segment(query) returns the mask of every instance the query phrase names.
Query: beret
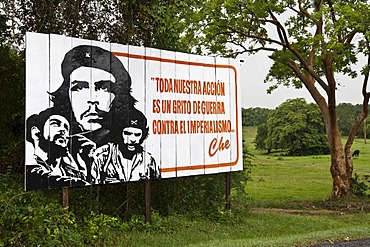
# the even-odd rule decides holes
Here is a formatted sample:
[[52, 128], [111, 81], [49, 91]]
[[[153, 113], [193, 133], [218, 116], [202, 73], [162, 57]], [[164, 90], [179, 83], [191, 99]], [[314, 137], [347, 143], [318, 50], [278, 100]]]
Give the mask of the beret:
[[91, 67], [101, 69], [110, 73], [115, 77], [116, 81], [126, 84], [126, 87], [130, 88], [131, 84], [131, 80], [129, 75], [127, 71], [119, 59], [109, 51], [97, 46], [84, 45], [80, 45], [73, 48], [65, 54], [65, 56], [61, 65], [62, 75], [64, 80], [69, 79], [70, 74], [76, 69], [80, 67]]
[[133, 108], [128, 111], [128, 115], [127, 118], [123, 119], [123, 128], [130, 127], [138, 128], [144, 130], [147, 128], [147, 119], [143, 113], [135, 108]]

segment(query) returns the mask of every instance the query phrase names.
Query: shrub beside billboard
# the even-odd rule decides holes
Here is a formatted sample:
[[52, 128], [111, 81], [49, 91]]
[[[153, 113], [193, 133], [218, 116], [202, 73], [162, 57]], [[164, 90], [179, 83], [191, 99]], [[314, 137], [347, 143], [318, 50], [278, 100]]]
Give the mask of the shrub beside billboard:
[[156, 49], [93, 41], [50, 34], [26, 33], [26, 153], [25, 190], [82, 186], [198, 175], [242, 170], [241, 118], [238, 87], [238, 64], [236, 60], [223, 58], [202, 56]]

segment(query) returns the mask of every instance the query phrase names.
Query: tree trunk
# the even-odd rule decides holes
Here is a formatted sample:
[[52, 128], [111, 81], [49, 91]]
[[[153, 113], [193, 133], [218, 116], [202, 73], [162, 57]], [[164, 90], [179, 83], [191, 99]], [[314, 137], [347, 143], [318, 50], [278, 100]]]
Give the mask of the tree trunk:
[[[352, 193], [351, 188], [353, 165], [350, 153], [350, 149], [344, 148], [342, 143], [340, 134], [337, 122], [336, 107], [335, 96], [335, 86], [328, 87], [328, 104], [324, 99], [320, 93], [315, 89], [307, 87], [311, 93], [319, 107], [323, 115], [324, 120], [328, 139], [329, 149], [330, 147], [331, 162], [330, 169], [333, 181], [333, 185], [331, 194], [331, 198], [351, 197]], [[332, 78], [330, 85], [335, 85], [334, 77], [330, 77]], [[326, 68], [330, 67], [327, 64]]]
[[331, 149], [331, 164], [330, 169], [333, 181], [333, 184], [331, 196], [333, 198], [350, 197], [352, 196], [351, 185], [351, 180], [352, 176], [353, 166], [352, 160], [349, 151], [348, 154], [344, 151], [338, 130], [336, 136], [333, 136], [333, 141]]
[[333, 184], [331, 196], [333, 198], [350, 197], [352, 196], [351, 185], [353, 166], [352, 160], [350, 154], [350, 149], [344, 147], [342, 143], [340, 134], [337, 122], [336, 107], [335, 100], [335, 94], [333, 89], [332, 94], [329, 93], [328, 102], [328, 111], [324, 114], [325, 124], [327, 129], [328, 139], [331, 157], [331, 164], [330, 169], [333, 181]]

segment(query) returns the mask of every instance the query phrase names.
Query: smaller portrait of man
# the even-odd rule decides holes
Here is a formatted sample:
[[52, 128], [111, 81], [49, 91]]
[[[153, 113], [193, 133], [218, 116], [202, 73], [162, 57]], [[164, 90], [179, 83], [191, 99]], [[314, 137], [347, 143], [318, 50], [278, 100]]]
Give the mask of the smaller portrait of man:
[[117, 120], [114, 125], [115, 128], [111, 130], [111, 142], [98, 148], [95, 153], [92, 168], [92, 181], [97, 184], [104, 183], [112, 183], [143, 180], [151, 180], [160, 178], [160, 172], [159, 167], [150, 153], [144, 150], [143, 143], [146, 138], [147, 138], [149, 129], [147, 125], [147, 120], [143, 113], [134, 108], [127, 112], [127, 116]]
[[63, 116], [53, 112], [53, 109], [47, 109], [38, 114], [34, 114], [27, 119], [26, 128], [27, 128], [26, 139], [33, 145], [34, 149], [33, 156], [34, 160], [33, 164], [26, 164], [26, 190], [53, 188], [67, 186], [83, 186], [87, 184], [91, 167], [88, 162], [86, 162], [81, 158], [87, 156], [82, 153], [90, 152], [90, 157], [95, 149], [95, 144], [82, 136], [74, 138], [78, 140], [84, 152], [73, 155], [70, 151], [70, 125], [67, 119]]

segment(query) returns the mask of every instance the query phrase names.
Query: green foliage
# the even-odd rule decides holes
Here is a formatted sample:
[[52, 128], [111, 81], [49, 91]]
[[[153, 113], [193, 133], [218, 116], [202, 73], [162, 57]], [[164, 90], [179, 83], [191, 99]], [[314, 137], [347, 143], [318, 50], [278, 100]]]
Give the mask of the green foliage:
[[[152, 200], [152, 207], [162, 215], [183, 214], [191, 217], [219, 217], [224, 208], [225, 202], [225, 183], [226, 175], [222, 173], [220, 174], [171, 179], [167, 179], [153, 183]], [[242, 208], [246, 207], [247, 201], [245, 191], [245, 185], [249, 179], [251, 164], [251, 156], [246, 147], [243, 147], [243, 156], [244, 170], [231, 173], [231, 185], [233, 192], [231, 197], [232, 203], [235, 207]]]
[[113, 236], [120, 235], [125, 231], [131, 228], [132, 231], [139, 222], [134, 222], [134, 225], [130, 222], [127, 223], [120, 220], [118, 218], [103, 214], [97, 214], [92, 211], [90, 215], [84, 214], [83, 221], [79, 222], [81, 226], [80, 227], [80, 232], [84, 240], [84, 245], [91, 246], [104, 246], [108, 245], [111, 246], [124, 245], [127, 240], [125, 236], [118, 239]]
[[[22, 192], [22, 179], [18, 176], [8, 174], [0, 177], [0, 246], [32, 246], [41, 245], [64, 246], [110, 246], [125, 245], [130, 242], [130, 233], [154, 231], [159, 232], [166, 232], [176, 230], [186, 222], [203, 219], [212, 219], [213, 221], [232, 222], [236, 219], [234, 213], [224, 211], [224, 189], [225, 183], [223, 174], [214, 175], [205, 177], [199, 176], [195, 179], [185, 178], [168, 180], [170, 183], [159, 183], [167, 180], [158, 181], [152, 188], [152, 214], [153, 225], [144, 224], [144, 202], [138, 203], [131, 203], [145, 197], [141, 194], [131, 194], [127, 200], [131, 202], [126, 212], [116, 204], [122, 193], [122, 186], [108, 186], [85, 188], [75, 188], [70, 190], [70, 205], [69, 209], [63, 209], [60, 202], [61, 190], [52, 190], [28, 192]], [[232, 199], [233, 211], [238, 212], [246, 208], [246, 199], [244, 189], [249, 173], [242, 171], [237, 173], [233, 173], [232, 180], [233, 195]], [[250, 158], [247, 154], [244, 158], [248, 167], [250, 164]], [[173, 186], [172, 191], [161, 186], [165, 185]], [[144, 185], [141, 183], [131, 183], [135, 185]], [[115, 216], [107, 213], [115, 213]], [[125, 202], [121, 201], [122, 206]]]
[[362, 110], [361, 108], [357, 106], [357, 107], [349, 103], [342, 103], [337, 106], [338, 122], [339, 127], [341, 132], [344, 136], [349, 134], [353, 124], [356, 119], [360, 114]]
[[12, 1], [6, 0], [0, 7], [2, 7], [3, 12], [7, 14], [7, 18], [12, 21], [13, 27], [11, 41], [18, 46], [24, 44], [24, 35], [26, 31], [45, 33], [53, 33], [88, 39], [114, 42], [118, 43], [158, 48], [170, 50], [185, 51], [189, 46], [185, 43], [180, 43], [180, 36], [184, 28], [184, 23], [179, 20], [179, 7], [185, 8], [185, 4], [175, 0], [165, 0], [161, 1], [147, 0], [117, 1], [101, 0], [97, 2], [93, 0], [80, 1], [70, 0], [57, 1], [47, 0], [42, 2], [34, 0], [20, 0]]
[[218, 211], [220, 207], [223, 207], [224, 203], [224, 196], [225, 174], [217, 174], [215, 175], [197, 176], [172, 179], [167, 179], [153, 183], [153, 189], [152, 198], [153, 208], [163, 215], [169, 215], [174, 213], [189, 214], [189, 213], [195, 217], [202, 215], [211, 215]]
[[[157, 212], [153, 211], [151, 225], [145, 224], [143, 218], [143, 212], [124, 221], [119, 217], [109, 215], [89, 210], [96, 205], [76, 212], [74, 206], [80, 199], [76, 194], [92, 194], [97, 192], [88, 188], [76, 188], [70, 190], [70, 204], [69, 213], [59, 207], [60, 190], [50, 190], [22, 193], [22, 178], [3, 174], [0, 178], [0, 246], [133, 246], [292, 246], [296, 245], [305, 246], [324, 240], [336, 241], [348, 237], [352, 239], [363, 238], [368, 236], [369, 209], [368, 198], [354, 198], [347, 200], [323, 200], [330, 192], [331, 183], [326, 168], [330, 159], [329, 155], [297, 157], [285, 157], [280, 161], [271, 156], [262, 155], [252, 149], [253, 156], [252, 178], [245, 189], [253, 200], [254, 210], [250, 212], [246, 211], [235, 212], [233, 201], [231, 212], [220, 210], [217, 215], [211, 219], [207, 217], [188, 217], [178, 214], [174, 214], [164, 217]], [[27, 238], [13, 244], [8, 242], [9, 236], [13, 236], [18, 229], [17, 225], [21, 218], [8, 213], [24, 211], [26, 203], [35, 208], [52, 207], [58, 208], [53, 215], [48, 214], [43, 216], [58, 218], [59, 222], [65, 221], [61, 218], [67, 212], [73, 223], [67, 223], [68, 229], [63, 233], [74, 237], [66, 240], [61, 237], [56, 242], [54, 237], [45, 237], [43, 232], [38, 231], [34, 233], [25, 227], [24, 231], [42, 236], [51, 242], [31, 242]], [[367, 153], [364, 151], [363, 162], [355, 167], [368, 174], [369, 168], [366, 161]], [[110, 202], [119, 194], [110, 195], [109, 199], [100, 203], [109, 207]], [[47, 221], [40, 221], [41, 226], [32, 226], [36, 229], [49, 227]], [[7, 223], [13, 222], [14, 230], [3, 225], [5, 218]], [[361, 149], [362, 141], [356, 140], [355, 147]], [[243, 138], [249, 141], [245, 145], [251, 143], [252, 138]], [[232, 182], [236, 178], [232, 173]], [[261, 210], [256, 205], [263, 205]], [[20, 210], [12, 209], [19, 206]], [[50, 207], [49, 203], [56, 204]], [[102, 193], [103, 185], [99, 191]]]
[[[264, 141], [266, 138], [267, 131], [266, 126], [262, 125], [267, 122], [268, 114], [273, 110], [264, 108], [257, 107], [255, 108], [248, 108], [246, 109], [242, 108], [242, 126], [258, 126], [258, 130], [256, 130], [260, 133], [256, 136], [255, 143], [257, 149], [262, 150], [267, 150]], [[342, 135], [348, 135], [355, 121], [360, 115], [362, 112], [362, 104], [358, 104], [354, 105], [350, 103], [341, 103], [337, 106], [337, 110], [338, 126], [340, 131]], [[357, 132], [356, 136], [360, 138], [364, 138], [364, 124], [368, 123], [363, 122]], [[366, 127], [367, 136], [370, 136], [370, 127]]]
[[0, 106], [2, 110], [0, 125], [0, 139], [2, 140], [0, 143], [0, 173], [11, 172], [18, 172], [22, 171], [24, 160], [23, 161], [24, 153], [24, 62], [23, 55], [17, 52], [9, 46], [0, 44], [0, 74], [1, 78], [0, 91]]
[[78, 233], [75, 216], [63, 209], [57, 201], [54, 193], [46, 193], [50, 196], [45, 195], [41, 192], [23, 193], [18, 183], [13, 183], [20, 178], [12, 176], [4, 176], [0, 177], [0, 205], [1, 209], [0, 220], [0, 232], [1, 240], [5, 246], [26, 246], [49, 245], [57, 246], [71, 244], [75, 246], [82, 246], [81, 238]]
[[[168, 216], [180, 214], [185, 215], [191, 218], [204, 217], [218, 217], [220, 210], [223, 210], [225, 203], [225, 174], [220, 174], [185, 177], [173, 179], [165, 179], [157, 181], [151, 181], [151, 208], [161, 216]], [[143, 215], [145, 211], [145, 186], [144, 181], [120, 184], [88, 187], [75, 189], [70, 191], [70, 200], [74, 202], [70, 204], [70, 209], [77, 215], [84, 215], [86, 211], [93, 212], [97, 214], [111, 215], [113, 217], [129, 220], [137, 215]], [[245, 171], [232, 172], [232, 187], [235, 192], [232, 197], [233, 203], [238, 204], [241, 208], [244, 201], [246, 201], [244, 190], [245, 184], [248, 180], [249, 176], [250, 162], [250, 157], [245, 157]]]
[[266, 108], [263, 108], [257, 107], [255, 108], [248, 108], [246, 109], [242, 108], [242, 125], [245, 126], [258, 126], [265, 123], [267, 119], [268, 115], [271, 110]]
[[353, 175], [352, 180], [351, 188], [354, 195], [359, 196], [366, 196], [367, 194], [370, 190], [370, 175], [362, 175], [362, 177], [356, 173]]
[[267, 148], [265, 141], [267, 139], [268, 135], [268, 131], [267, 124], [263, 124], [259, 126], [258, 125], [257, 134], [253, 142], [257, 150], [262, 150], [260, 151], [267, 150], [269, 154], [271, 152], [271, 148]]
[[10, 29], [7, 23], [8, 19], [6, 15], [2, 15], [0, 10], [0, 75], [1, 79], [0, 88], [0, 108], [3, 110], [0, 118], [0, 174], [8, 172], [21, 172], [23, 167], [24, 147], [24, 66], [24, 60], [23, 53], [19, 52], [10, 46], [8, 41], [10, 36]]
[[[151, 208], [161, 216], [168, 216], [181, 214], [186, 215], [191, 218], [204, 217], [219, 217], [219, 212], [223, 210], [225, 203], [225, 173], [217, 174], [166, 179], [151, 181]], [[109, 185], [88, 187], [71, 190], [69, 198], [75, 202], [69, 207], [77, 215], [83, 215], [86, 210], [100, 214], [100, 213], [123, 219], [128, 220], [137, 215], [142, 215], [145, 211], [145, 181]], [[232, 173], [232, 203], [242, 208], [246, 206], [246, 196], [244, 190], [245, 185], [249, 179], [252, 156], [245, 145], [243, 148], [243, 158], [244, 170]]]
[[[19, 176], [11, 175], [3, 175], [0, 179], [0, 246], [104, 246], [110, 246], [125, 245], [126, 238], [125, 231], [132, 231], [145, 229], [144, 221], [133, 218], [125, 223], [119, 218], [100, 213], [96, 213], [86, 208], [79, 211], [73, 211], [72, 208], [66, 209], [62, 209], [60, 200], [61, 196], [60, 190], [55, 190], [28, 192], [23, 192], [21, 180]], [[71, 206], [79, 201], [70, 200]], [[105, 206], [110, 202], [104, 202]]]
[[[368, 0], [344, 0], [323, 1], [301, 0], [292, 1], [280, 0], [267, 1], [255, 0], [210, 0], [208, 1], [194, 1], [197, 5], [190, 10], [187, 19], [191, 24], [183, 37], [197, 45], [197, 51], [234, 57], [242, 53], [252, 54], [261, 51], [268, 51], [273, 63], [264, 81], [272, 84], [267, 93], [281, 86], [291, 86], [295, 88], [305, 87], [319, 107], [324, 119], [328, 142], [330, 146], [332, 171], [344, 171], [342, 176], [332, 175], [341, 178], [333, 181], [333, 197], [351, 196], [349, 185], [343, 188], [343, 184], [350, 185], [351, 169], [341, 170], [339, 167], [343, 158], [343, 147], [338, 129], [336, 108], [337, 90], [340, 84], [337, 80], [337, 74], [347, 75], [353, 78], [358, 76], [354, 66], [357, 62], [359, 56], [369, 57], [370, 37], [370, 5]], [[302, 125], [304, 119], [297, 114], [297, 123], [294, 117], [284, 119], [293, 121], [294, 125], [284, 128], [268, 128], [268, 137], [265, 144], [267, 149], [283, 148], [292, 154], [304, 154], [326, 152], [327, 148], [320, 131], [313, 129], [305, 129]], [[364, 104], [368, 104], [370, 92], [366, 89], [369, 73], [370, 60], [366, 60], [360, 65], [363, 78], [364, 90], [359, 97], [363, 97]], [[351, 147], [353, 135], [349, 135], [346, 148]], [[279, 124], [278, 118], [274, 116], [275, 124]], [[352, 166], [351, 160], [347, 160], [347, 166]], [[298, 130], [306, 130], [307, 134]], [[316, 129], [318, 125], [313, 123]]]
[[[251, 170], [254, 165], [252, 163], [253, 156], [248, 149], [247, 145], [243, 143], [243, 171], [233, 172], [231, 178], [231, 187], [233, 190], [231, 197], [232, 212], [245, 212], [249, 207], [250, 201], [245, 190], [246, 186], [250, 179], [251, 175]], [[223, 216], [227, 217], [231, 215], [222, 214]]]
[[301, 98], [297, 99], [291, 99], [286, 101], [269, 114], [267, 121], [266, 126], [260, 126], [257, 132], [255, 143], [257, 149], [264, 149], [269, 151], [273, 149], [277, 149], [286, 150], [289, 155], [300, 155], [325, 154], [329, 152], [323, 120], [316, 104], [307, 104], [305, 100]]
[[[0, 177], [0, 244], [22, 246], [46, 245], [71, 246], [100, 246], [104, 245], [115, 246], [130, 241], [123, 232], [142, 231], [166, 231], [176, 229], [185, 219], [196, 220], [202, 218], [229, 222], [234, 220], [233, 214], [224, 211], [225, 199], [225, 174], [220, 174], [159, 180], [151, 182], [151, 203], [154, 223], [151, 227], [144, 223], [144, 183], [140, 182], [112, 185], [87, 187], [70, 189], [69, 194], [70, 206], [68, 210], [61, 208], [60, 197], [61, 199], [61, 190], [50, 190], [27, 192], [22, 191], [22, 178], [18, 175], [6, 174]], [[232, 173], [232, 206], [233, 212], [244, 211], [248, 206], [248, 202], [245, 192], [245, 186], [250, 176], [251, 156], [248, 150], [244, 147], [243, 161], [245, 170]]]
[[[349, 134], [352, 127], [357, 118], [361, 115], [363, 109], [363, 105], [362, 104], [358, 104], [354, 105], [350, 103], [340, 103], [337, 107], [337, 113], [338, 125], [342, 135], [347, 135]], [[365, 125], [367, 121], [361, 124], [360, 128], [356, 131], [356, 136], [361, 137], [365, 136], [364, 135], [364, 123]], [[370, 133], [370, 129], [366, 126], [367, 137]]]
[[7, 21], [7, 17], [4, 15], [0, 13], [0, 44], [4, 44], [9, 36], [9, 31], [8, 27], [6, 23]]

